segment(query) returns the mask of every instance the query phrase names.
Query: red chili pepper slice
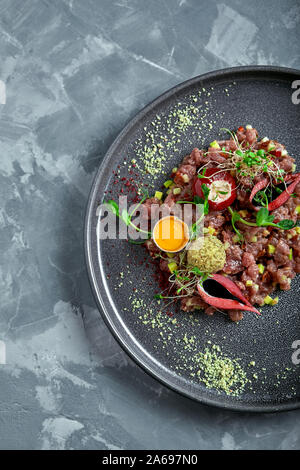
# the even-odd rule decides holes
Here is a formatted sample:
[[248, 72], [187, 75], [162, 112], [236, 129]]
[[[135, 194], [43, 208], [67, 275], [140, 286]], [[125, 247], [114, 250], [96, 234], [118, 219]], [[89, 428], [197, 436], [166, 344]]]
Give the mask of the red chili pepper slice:
[[215, 274], [211, 277], [213, 279], [224, 287], [232, 294], [245, 303], [240, 302], [236, 300], [223, 298], [215, 297], [209, 294], [204, 290], [203, 286], [199, 283], [197, 286], [198, 292], [204, 301], [210, 305], [220, 309], [231, 309], [247, 311], [251, 311], [256, 313], [260, 316], [260, 312], [254, 307], [250, 303], [244, 296], [236, 284], [232, 281], [224, 276]]
[[272, 211], [278, 208], [282, 205], [289, 199], [295, 188], [300, 181], [300, 174], [298, 174], [298, 175], [288, 187], [288, 188], [279, 195], [276, 199], [271, 202], [268, 206], [269, 211]]
[[300, 177], [300, 173], [295, 173], [291, 174], [288, 174], [284, 179], [286, 182], [295, 180], [299, 175]]
[[[193, 189], [194, 194], [202, 198], [204, 197], [202, 188], [202, 184], [205, 184], [209, 189], [213, 182], [220, 181], [224, 182], [225, 188], [229, 183], [230, 189], [230, 194], [225, 198], [219, 202], [213, 200], [208, 197], [208, 203], [212, 210], [216, 210], [220, 211], [231, 205], [236, 198], [236, 183], [234, 177], [227, 171], [221, 171], [216, 168], [210, 168], [206, 170], [203, 178], [199, 178], [196, 176], [194, 180]], [[218, 194], [222, 194], [221, 189]]]
[[245, 296], [244, 296], [239, 288], [234, 281], [233, 281], [227, 277], [219, 274], [213, 274], [212, 278], [217, 282], [227, 289], [233, 295], [241, 300], [247, 305], [252, 307], [252, 305]]
[[[258, 192], [264, 189], [268, 184], [270, 180], [268, 178], [264, 178], [255, 185], [252, 190], [249, 199], [249, 200], [251, 203], [253, 199], [257, 193]], [[294, 173], [296, 174], [291, 174], [287, 175], [284, 179], [285, 182], [293, 181], [294, 180], [299, 176], [300, 176], [300, 173]], [[280, 184], [280, 183], [281, 182], [277, 183]]]

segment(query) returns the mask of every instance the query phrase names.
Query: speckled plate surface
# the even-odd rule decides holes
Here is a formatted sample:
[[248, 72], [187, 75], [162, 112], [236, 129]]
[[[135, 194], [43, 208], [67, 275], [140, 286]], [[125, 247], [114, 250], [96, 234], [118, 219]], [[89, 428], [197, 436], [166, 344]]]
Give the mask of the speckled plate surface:
[[[169, 387], [200, 402], [225, 408], [252, 411], [277, 411], [300, 407], [300, 365], [292, 364], [293, 342], [300, 339], [300, 317], [298, 300], [300, 275], [292, 283], [292, 291], [278, 293], [280, 300], [277, 306], [264, 308], [261, 318], [247, 312], [239, 324], [231, 323], [225, 315], [217, 313], [211, 318], [198, 311], [190, 315], [174, 307], [160, 313], [161, 306], [152, 297], [159, 289], [154, 279], [155, 267], [147, 263], [148, 257], [143, 247], [129, 244], [123, 240], [97, 240], [97, 208], [104, 199], [117, 198], [123, 188], [123, 194], [132, 194], [125, 183], [131, 177], [139, 184], [159, 189], [173, 167], [178, 165], [184, 156], [197, 146], [201, 148], [216, 138], [225, 136], [219, 129], [223, 127], [233, 129], [249, 123], [258, 129], [260, 135], [275, 138], [286, 145], [290, 154], [298, 159], [300, 147], [300, 105], [293, 104], [291, 83], [300, 77], [300, 71], [270, 67], [242, 67], [213, 72], [192, 79], [168, 91], [146, 107], [125, 127], [108, 151], [94, 181], [88, 205], [86, 220], [86, 257], [91, 284], [99, 309], [111, 331], [130, 356], [149, 373]], [[200, 358], [205, 349], [216, 354], [218, 359], [227, 361], [248, 380], [244, 387], [234, 385], [232, 394], [207, 387], [202, 380], [203, 374], [198, 375]], [[153, 178], [145, 173], [144, 147], [148, 155], [154, 149], [166, 158], [160, 173]], [[137, 160], [137, 168], [132, 167], [131, 159]]]

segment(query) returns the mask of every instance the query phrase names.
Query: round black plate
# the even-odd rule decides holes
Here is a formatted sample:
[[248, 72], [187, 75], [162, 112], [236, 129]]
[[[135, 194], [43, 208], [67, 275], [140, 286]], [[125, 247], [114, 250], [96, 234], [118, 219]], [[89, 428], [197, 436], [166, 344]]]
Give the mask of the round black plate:
[[[157, 136], [166, 135], [166, 142], [172, 141], [163, 170], [157, 180], [141, 175], [142, 184], [154, 183], [155, 189], [159, 189], [169, 173], [194, 146], [202, 147], [222, 135], [220, 128], [236, 129], [239, 125], [251, 124], [258, 129], [260, 135], [276, 139], [286, 145], [291, 155], [298, 159], [300, 148], [300, 105], [293, 104], [291, 83], [300, 77], [300, 72], [290, 69], [258, 66], [226, 69], [199, 76], [175, 87], [158, 98], [141, 111], [125, 128], [110, 147], [96, 176], [89, 200], [86, 219], [86, 257], [91, 284], [99, 308], [108, 326], [121, 345], [134, 360], [148, 372], [167, 386], [189, 397], [204, 403], [230, 409], [253, 411], [275, 411], [293, 409], [300, 406], [299, 366], [292, 363], [293, 343], [300, 338], [300, 317], [298, 305], [299, 277], [293, 281], [291, 291], [279, 293], [280, 300], [277, 306], [264, 308], [260, 319], [248, 312], [239, 324], [230, 323], [225, 315], [219, 314], [209, 317], [198, 311], [191, 316], [175, 308], [170, 312], [157, 316], [159, 307], [153, 297], [159, 290], [153, 279], [154, 267], [147, 264], [147, 254], [142, 246], [130, 245], [125, 240], [102, 240], [98, 245], [96, 232], [97, 222], [97, 206], [105, 199], [118, 198], [123, 183], [121, 178], [130, 177], [128, 170], [132, 158], [137, 159], [139, 167], [143, 167], [144, 162], [136, 156], [138, 148], [151, 144], [152, 134], [155, 144]], [[224, 355], [232, 359], [238, 358], [250, 381], [241, 395], [231, 396], [207, 387], [197, 379], [197, 368], [191, 358], [211, 344], [219, 345]], [[175, 123], [167, 124], [174, 110], [180, 109], [182, 120], [178, 121], [179, 113], [175, 112]], [[174, 127], [179, 135], [175, 143], [172, 131]], [[184, 118], [187, 109], [188, 119]]]

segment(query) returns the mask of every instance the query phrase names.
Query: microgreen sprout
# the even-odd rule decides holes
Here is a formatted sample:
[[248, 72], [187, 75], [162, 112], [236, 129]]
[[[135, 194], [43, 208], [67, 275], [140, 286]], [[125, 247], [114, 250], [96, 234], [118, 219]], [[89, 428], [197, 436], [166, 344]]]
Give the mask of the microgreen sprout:
[[248, 226], [255, 227], [271, 226], [283, 230], [289, 230], [295, 227], [296, 225], [293, 220], [287, 219], [282, 220], [277, 223], [274, 223], [274, 215], [271, 215], [267, 207], [262, 207], [257, 213], [255, 222], [250, 222], [241, 217], [241, 215], [230, 207], [227, 207], [231, 215], [231, 220], [232, 226], [234, 230], [238, 236], [240, 242], [243, 238], [243, 236], [236, 226], [236, 222], [240, 222]]
[[[217, 168], [221, 171], [229, 171], [234, 172], [236, 179], [243, 185], [244, 178], [249, 178], [252, 180], [257, 177], [267, 174], [270, 178], [271, 185], [273, 180], [276, 181], [284, 182], [285, 171], [279, 167], [274, 160], [274, 156], [267, 150], [261, 149], [257, 149], [249, 144], [250, 143], [239, 142], [235, 133], [226, 128], [222, 128], [221, 131], [225, 131], [229, 134], [237, 149], [233, 150], [227, 151], [222, 148], [222, 153], [226, 155], [226, 161], [216, 163]], [[198, 170], [198, 177], [201, 178], [206, 177], [202, 174], [206, 164]], [[209, 153], [209, 149], [206, 154], [207, 156]]]
[[209, 206], [208, 199], [210, 191], [209, 187], [205, 184], [203, 183], [201, 186], [203, 192], [204, 198], [204, 214], [207, 215], [209, 211]]
[[[203, 219], [204, 215], [208, 214], [208, 209], [209, 209], [208, 205], [208, 201], [204, 199], [197, 195], [195, 195], [193, 201], [183, 201], [185, 200], [176, 201], [176, 203], [181, 204], [194, 204], [199, 207], [201, 206], [199, 205], [203, 205], [203, 214], [191, 225], [190, 230], [190, 240], [194, 240], [198, 235], [199, 230], [199, 226], [201, 222]], [[205, 187], [207, 186], [205, 185], [201, 185]], [[208, 194], [209, 192], [209, 188], [207, 188], [208, 190]]]
[[[141, 200], [135, 207], [131, 213], [129, 214], [127, 210], [125, 209], [122, 210], [121, 215], [120, 213], [118, 204], [113, 200], [106, 201], [106, 205], [109, 210], [123, 221], [127, 226], [131, 226], [132, 227], [137, 231], [147, 235], [148, 239], [151, 237], [151, 232], [147, 231], [144, 230], [137, 226], [132, 222], [132, 218], [134, 214], [140, 206], [149, 196], [147, 192], [144, 192], [144, 195]], [[145, 241], [145, 240], [137, 242], [137, 241], [128, 239], [132, 243], [138, 244], [146, 242]]]
[[202, 272], [199, 268], [195, 267], [191, 267], [187, 266], [183, 263], [180, 268], [172, 273], [169, 278], [170, 285], [169, 294], [171, 290], [176, 295], [163, 295], [163, 293], [157, 294], [153, 297], [156, 299], [172, 299], [174, 300], [186, 297], [192, 296], [198, 283], [202, 285], [204, 281], [210, 277], [209, 273]]

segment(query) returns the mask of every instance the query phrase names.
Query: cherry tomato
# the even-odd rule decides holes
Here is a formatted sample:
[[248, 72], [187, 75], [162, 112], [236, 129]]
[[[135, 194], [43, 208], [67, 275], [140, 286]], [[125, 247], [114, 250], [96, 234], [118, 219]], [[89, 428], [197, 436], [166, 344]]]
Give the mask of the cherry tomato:
[[210, 168], [205, 171], [204, 177], [199, 178], [198, 176], [195, 177], [193, 185], [193, 191], [194, 195], [198, 195], [199, 197], [204, 198], [204, 196], [202, 188], [202, 184], [205, 184], [210, 190], [208, 197], [208, 202], [211, 209], [219, 211], [224, 209], [233, 203], [236, 198], [236, 183], [234, 177], [227, 171], [222, 171], [216, 168]]

